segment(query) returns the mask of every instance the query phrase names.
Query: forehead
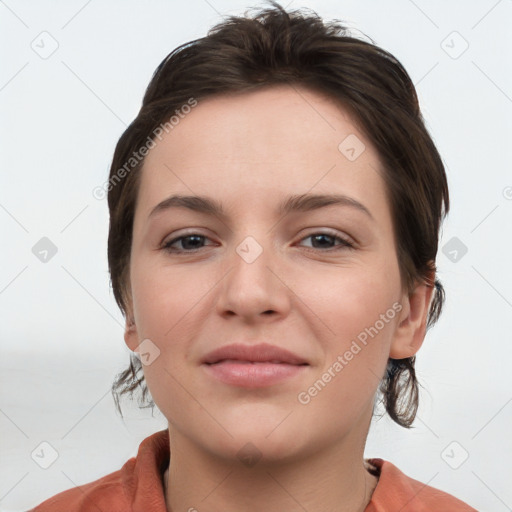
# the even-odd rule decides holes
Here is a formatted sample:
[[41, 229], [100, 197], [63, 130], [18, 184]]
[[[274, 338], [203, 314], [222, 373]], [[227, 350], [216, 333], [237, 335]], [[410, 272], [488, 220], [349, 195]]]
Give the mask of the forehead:
[[[180, 119], [174, 118], [178, 123], [164, 137], [168, 150], [172, 145], [173, 157], [179, 161], [183, 155], [188, 159], [194, 156], [190, 150], [192, 145], [196, 149], [220, 158], [227, 155], [226, 147], [231, 155], [237, 154], [260, 161], [266, 157], [286, 159], [291, 157], [290, 150], [303, 157], [330, 149], [337, 157], [339, 141], [348, 135], [353, 134], [363, 138], [357, 126], [357, 120], [348, 114], [347, 109], [334, 99], [307, 88], [289, 85], [279, 85], [248, 92], [223, 94], [199, 100], [198, 105]], [[163, 146], [151, 152], [147, 159], [150, 161], [166, 150]], [[305, 141], [318, 143], [318, 148], [314, 148], [309, 143], [306, 151], [303, 147]], [[278, 151], [281, 147], [289, 152]]]
[[279, 191], [298, 194], [308, 192], [332, 192], [333, 188], [362, 198], [383, 195], [384, 185], [380, 175], [380, 164], [377, 152], [358, 127], [357, 121], [349, 112], [333, 99], [303, 87], [284, 85], [248, 92], [210, 97], [202, 100], [186, 114], [180, 116], [179, 122], [159, 139], [145, 158], [139, 192], [139, 203], [146, 217], [154, 205], [171, 193], [214, 195], [229, 203], [230, 190], [234, 198], [243, 196], [245, 201], [256, 201], [277, 196]]

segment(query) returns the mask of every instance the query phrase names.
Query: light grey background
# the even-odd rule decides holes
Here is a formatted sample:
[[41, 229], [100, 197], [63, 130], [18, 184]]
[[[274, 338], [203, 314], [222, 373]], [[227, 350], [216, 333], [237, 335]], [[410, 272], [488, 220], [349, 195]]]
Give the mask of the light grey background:
[[[116, 415], [109, 388], [115, 375], [127, 365], [129, 352], [123, 341], [123, 320], [109, 288], [107, 257], [108, 211], [106, 201], [93, 198], [92, 190], [106, 181], [114, 147], [124, 128], [136, 116], [145, 89], [157, 64], [177, 45], [201, 36], [225, 14], [241, 14], [247, 7], [264, 5], [256, 1], [192, 0], [186, 2], [84, 1], [24, 1], [0, 0], [0, 127], [1, 155], [0, 222], [2, 241], [0, 268], [0, 510], [23, 511], [62, 490], [91, 481], [120, 468], [146, 436], [165, 427], [165, 418], [124, 402], [125, 422]], [[415, 82], [427, 124], [446, 164], [451, 194], [451, 212], [444, 226], [438, 259], [439, 275], [447, 291], [447, 304], [440, 322], [428, 334], [417, 360], [418, 376], [424, 387], [415, 428], [407, 432], [386, 418], [374, 419], [364, 456], [389, 459], [408, 475], [461, 498], [480, 510], [499, 512], [511, 509], [512, 393], [510, 364], [512, 357], [512, 279], [511, 262], [512, 209], [511, 134], [512, 94], [511, 51], [512, 1], [380, 1], [296, 0], [281, 5], [289, 8], [310, 7], [327, 19], [338, 18], [366, 34], [401, 60]], [[57, 253], [44, 264], [31, 250], [45, 236], [57, 247]], [[48, 469], [42, 469], [33, 453], [52, 453], [42, 442], [51, 443], [59, 456]]]

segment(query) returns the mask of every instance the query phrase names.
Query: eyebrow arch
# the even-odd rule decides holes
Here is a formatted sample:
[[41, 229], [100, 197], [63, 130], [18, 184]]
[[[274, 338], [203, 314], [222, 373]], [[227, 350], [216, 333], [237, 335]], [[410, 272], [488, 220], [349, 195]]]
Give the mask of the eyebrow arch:
[[[308, 193], [289, 196], [285, 201], [280, 204], [277, 212], [279, 216], [283, 216], [292, 212], [307, 212], [334, 205], [347, 206], [358, 210], [366, 214], [370, 219], [374, 220], [374, 218], [368, 209], [361, 203], [353, 198], [345, 195], [335, 194], [315, 194]], [[220, 217], [226, 219], [226, 214], [221, 203], [211, 198], [204, 196], [182, 195], [172, 195], [161, 202], [154, 207], [149, 214], [148, 219], [163, 211], [176, 207], [186, 208], [190, 210]]]

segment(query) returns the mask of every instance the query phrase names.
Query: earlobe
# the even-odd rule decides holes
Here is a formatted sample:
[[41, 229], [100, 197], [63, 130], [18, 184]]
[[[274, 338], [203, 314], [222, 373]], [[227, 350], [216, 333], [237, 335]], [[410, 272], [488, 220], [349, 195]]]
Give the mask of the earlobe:
[[434, 290], [433, 281], [433, 275], [431, 281], [429, 278], [427, 282], [419, 282], [411, 293], [405, 293], [402, 302], [403, 307], [401, 316], [395, 332], [395, 336], [390, 348], [390, 352], [389, 357], [395, 359], [404, 359], [414, 356], [420, 348], [423, 342], [426, 332], [426, 323], [432, 296]]
[[130, 310], [126, 315], [125, 326], [124, 339], [126, 344], [133, 353], [139, 344], [138, 334], [137, 329], [133, 315]]

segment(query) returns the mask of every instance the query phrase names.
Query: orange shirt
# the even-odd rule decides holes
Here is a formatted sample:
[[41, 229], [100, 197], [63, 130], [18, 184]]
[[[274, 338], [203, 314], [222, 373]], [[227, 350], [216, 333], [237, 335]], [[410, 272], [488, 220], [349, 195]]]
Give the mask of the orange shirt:
[[[170, 452], [168, 430], [166, 429], [155, 433], [143, 440], [136, 456], [127, 461], [121, 469], [90, 483], [64, 491], [48, 499], [28, 512], [96, 512], [100, 510], [107, 512], [167, 512], [165, 501], [163, 483], [163, 475], [168, 465]], [[367, 460], [380, 471], [378, 483], [364, 512], [478, 512], [474, 508], [448, 494], [408, 477], [390, 462], [377, 458]]]

